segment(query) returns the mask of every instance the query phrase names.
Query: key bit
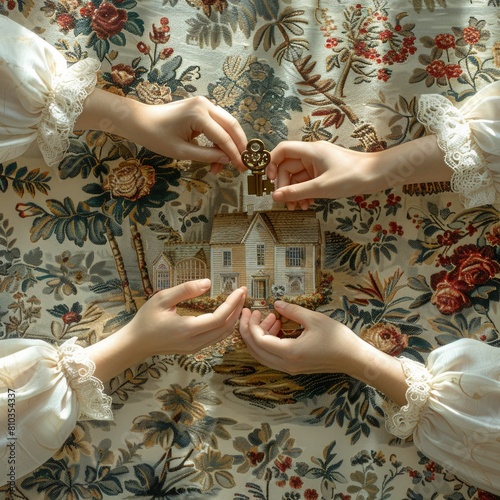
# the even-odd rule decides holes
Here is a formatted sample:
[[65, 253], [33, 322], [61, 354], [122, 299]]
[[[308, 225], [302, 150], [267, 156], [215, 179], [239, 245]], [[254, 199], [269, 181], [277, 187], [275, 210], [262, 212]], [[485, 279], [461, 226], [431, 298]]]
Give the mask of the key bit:
[[262, 141], [258, 139], [252, 139], [247, 144], [247, 149], [241, 153], [242, 163], [253, 172], [247, 177], [248, 194], [260, 196], [271, 193], [274, 189], [274, 184], [265, 176], [265, 168], [270, 164], [270, 153], [266, 150]]

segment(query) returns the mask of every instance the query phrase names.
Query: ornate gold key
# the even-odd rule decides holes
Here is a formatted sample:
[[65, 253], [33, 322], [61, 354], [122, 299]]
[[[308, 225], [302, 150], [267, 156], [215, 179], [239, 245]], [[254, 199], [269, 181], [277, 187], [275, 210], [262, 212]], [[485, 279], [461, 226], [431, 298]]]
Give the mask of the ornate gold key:
[[265, 168], [269, 165], [270, 159], [270, 153], [264, 147], [264, 143], [258, 139], [252, 139], [247, 144], [247, 149], [242, 152], [241, 156], [243, 164], [252, 171], [252, 175], [249, 175], [247, 179], [248, 194], [260, 196], [271, 193], [274, 189], [274, 185], [265, 175]]

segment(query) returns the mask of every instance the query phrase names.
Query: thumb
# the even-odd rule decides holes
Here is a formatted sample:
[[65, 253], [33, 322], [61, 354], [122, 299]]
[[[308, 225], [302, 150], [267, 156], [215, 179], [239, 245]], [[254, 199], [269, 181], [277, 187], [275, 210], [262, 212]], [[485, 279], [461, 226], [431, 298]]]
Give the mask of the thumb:
[[189, 281], [168, 289], [162, 291], [165, 293], [163, 299], [168, 307], [175, 307], [179, 302], [200, 296], [211, 288], [211, 281], [208, 279], [199, 279], [201, 280]]
[[318, 195], [318, 190], [314, 181], [314, 179], [300, 183], [282, 187], [273, 192], [273, 199], [277, 202], [294, 202], [316, 198]]
[[316, 313], [305, 308], [295, 304], [291, 304], [280, 300], [274, 301], [274, 307], [278, 313], [287, 318], [299, 324], [306, 325], [310, 316], [318, 313]]

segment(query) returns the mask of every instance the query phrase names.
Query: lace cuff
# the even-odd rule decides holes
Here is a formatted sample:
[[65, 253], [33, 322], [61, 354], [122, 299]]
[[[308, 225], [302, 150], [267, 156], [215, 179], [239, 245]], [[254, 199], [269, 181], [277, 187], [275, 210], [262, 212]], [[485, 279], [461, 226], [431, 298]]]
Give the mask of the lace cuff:
[[111, 408], [112, 399], [108, 396], [104, 394], [104, 387], [101, 381], [94, 377], [95, 365], [88, 357], [84, 348], [76, 344], [76, 336], [67, 341], [58, 348], [59, 354], [59, 362], [62, 370], [68, 380], [69, 386], [75, 391], [80, 407], [80, 415], [77, 420], [88, 420], [92, 419], [101, 420], [112, 420], [113, 416]]
[[58, 166], [69, 146], [69, 138], [76, 120], [82, 111], [84, 101], [96, 86], [97, 78], [96, 74], [100, 66], [98, 61], [88, 58], [76, 63], [63, 73], [54, 78], [54, 83], [40, 121], [37, 138], [39, 147], [48, 166]]
[[460, 194], [461, 200], [466, 208], [495, 203], [496, 192], [490, 170], [486, 167], [487, 163], [481, 150], [471, 137], [471, 131], [469, 125], [459, 110], [453, 106], [449, 100], [438, 94], [421, 95], [418, 104], [418, 120], [431, 132], [436, 134], [438, 146], [444, 153], [444, 160], [449, 167], [453, 169], [451, 184], [452, 190]]
[[389, 400], [384, 400], [384, 406], [386, 429], [392, 434], [400, 438], [404, 439], [412, 434], [421, 416], [426, 408], [430, 390], [430, 383], [431, 375], [425, 366], [419, 363], [406, 358], [400, 358], [402, 366], [408, 386], [406, 393], [407, 404], [401, 407]]

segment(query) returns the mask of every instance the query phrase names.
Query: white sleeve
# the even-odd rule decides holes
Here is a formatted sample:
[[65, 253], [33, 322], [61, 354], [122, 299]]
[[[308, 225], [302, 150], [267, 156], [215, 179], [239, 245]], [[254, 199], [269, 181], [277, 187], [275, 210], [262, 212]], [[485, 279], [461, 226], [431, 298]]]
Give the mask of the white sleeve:
[[418, 119], [428, 130], [436, 135], [439, 147], [443, 150], [446, 164], [453, 169], [451, 184], [453, 191], [460, 193], [463, 204], [467, 208], [500, 202], [500, 81], [488, 85], [466, 101], [465, 105], [458, 109], [444, 96], [437, 94], [422, 95], [418, 100]]
[[414, 443], [422, 453], [456, 475], [460, 479], [492, 493], [500, 494], [500, 396], [500, 349], [472, 339], [461, 339], [437, 349], [430, 354], [426, 366], [405, 358], [401, 358], [408, 385], [407, 405], [400, 407], [389, 401], [385, 406], [386, 427], [389, 432], [404, 439], [413, 433]]
[[112, 420], [111, 398], [103, 393], [103, 384], [93, 376], [95, 365], [88, 357], [84, 348], [75, 343], [76, 338], [72, 338], [59, 347], [55, 347], [41, 340], [19, 339], [11, 339], [0, 341], [1, 352], [0, 363], [0, 484], [4, 484], [11, 477], [19, 478], [32, 471], [42, 464], [56, 452], [72, 432], [78, 420], [94, 419], [101, 420]]
[[14, 159], [26, 151], [32, 142], [36, 140], [47, 164], [53, 166], [60, 162], [69, 145], [69, 136], [76, 120], [83, 108], [83, 102], [96, 86], [96, 73], [99, 68], [99, 62], [89, 58], [80, 61], [68, 68], [65, 58], [54, 48], [34, 33], [4, 16], [0, 17], [0, 163]]

